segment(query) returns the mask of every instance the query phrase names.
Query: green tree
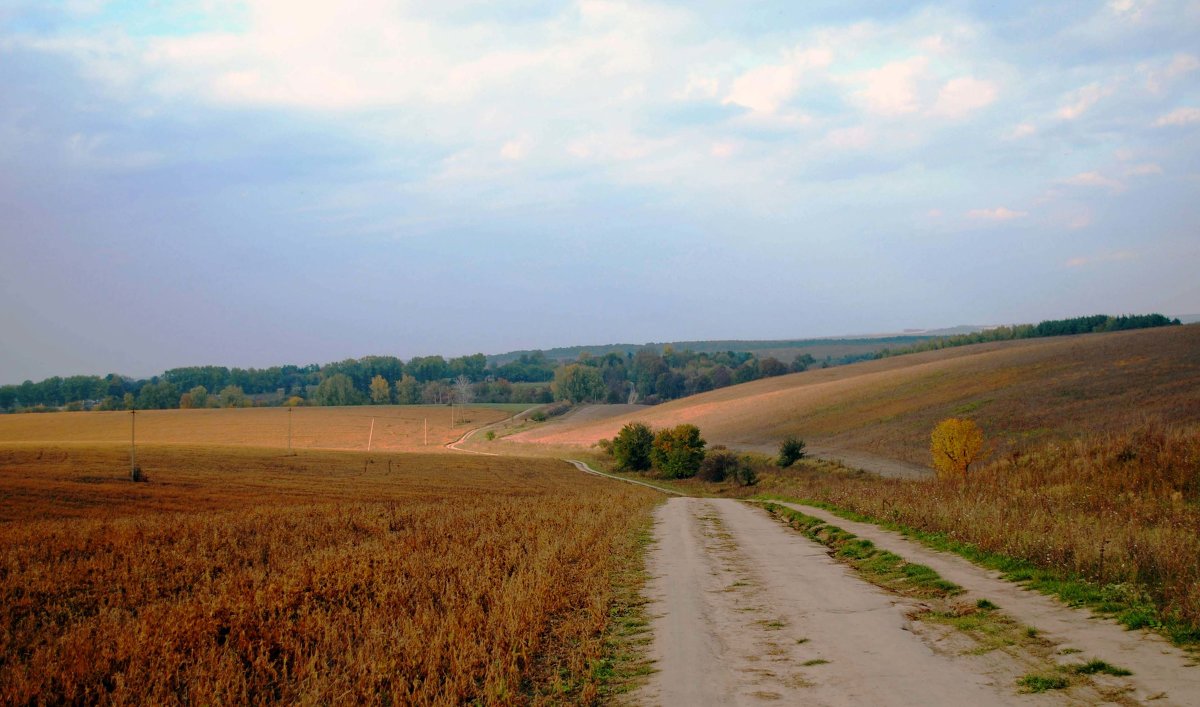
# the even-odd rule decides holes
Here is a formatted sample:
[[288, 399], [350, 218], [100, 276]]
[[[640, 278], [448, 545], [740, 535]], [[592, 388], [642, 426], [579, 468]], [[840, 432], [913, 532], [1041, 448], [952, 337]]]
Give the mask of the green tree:
[[787, 468], [805, 456], [805, 442], [793, 436], [788, 436], [781, 444], [777, 461], [777, 465], [782, 468]]
[[691, 424], [682, 424], [672, 428], [660, 430], [655, 436], [652, 451], [652, 459], [656, 468], [670, 478], [690, 478], [697, 473], [705, 455], [705, 442], [701, 437], [699, 428]]
[[350, 377], [341, 373], [335, 373], [322, 380], [314, 394], [314, 400], [317, 405], [328, 406], [334, 406], [357, 405], [363, 402], [361, 394], [356, 390]]
[[643, 423], [637, 422], [632, 422], [626, 424], [614, 438], [612, 444], [612, 453], [619, 469], [633, 471], [644, 471], [649, 469], [652, 463], [651, 456], [654, 440], [654, 435], [651, 429]]
[[228, 385], [221, 389], [218, 395], [221, 408], [226, 408], [245, 407], [249, 406], [249, 400], [244, 391], [240, 386], [234, 385]]
[[382, 405], [387, 404], [391, 402], [391, 388], [387, 380], [381, 375], [375, 375], [370, 382], [370, 399], [373, 404]]
[[589, 402], [603, 399], [607, 391], [601, 373], [595, 367], [577, 364], [570, 364], [556, 370], [552, 388], [556, 398], [574, 403]]
[[395, 383], [395, 394], [397, 403], [403, 405], [412, 405], [419, 404], [421, 400], [422, 391], [420, 382], [411, 375], [405, 374], [402, 378]]
[[201, 384], [189, 389], [188, 393], [191, 397], [192, 407], [197, 408], [203, 408], [208, 406], [209, 400], [209, 394], [207, 388]]

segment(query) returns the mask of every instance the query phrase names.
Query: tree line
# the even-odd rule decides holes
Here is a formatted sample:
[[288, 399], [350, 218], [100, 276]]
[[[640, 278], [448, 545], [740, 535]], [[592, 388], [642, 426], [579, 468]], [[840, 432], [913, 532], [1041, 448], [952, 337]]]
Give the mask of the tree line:
[[1159, 313], [1143, 315], [1095, 315], [1055, 320], [1045, 320], [1037, 324], [1023, 324], [997, 327], [979, 332], [932, 339], [898, 349], [885, 348], [875, 354], [875, 359], [974, 344], [1009, 340], [1119, 331], [1181, 325], [1181, 320], [1169, 318]]
[[816, 362], [807, 353], [786, 364], [772, 357], [759, 358], [744, 352], [701, 354], [667, 348], [661, 352], [651, 349], [593, 358], [585, 354], [573, 363], [550, 361], [542, 352], [531, 352], [504, 363], [489, 364], [483, 353], [447, 359], [441, 356], [416, 357], [406, 361], [390, 356], [370, 356], [319, 365], [286, 365], [260, 369], [199, 366], [175, 368], [145, 380], [118, 375], [53, 377], [37, 382], [0, 386], [0, 409], [7, 412], [94, 409], [107, 410], [230, 407], [261, 405], [317, 405], [489, 403], [612, 402], [636, 401], [651, 404], [733, 384], [803, 370]]
[[150, 409], [286, 405], [439, 404], [454, 402], [518, 403], [589, 402], [654, 404], [736, 384], [806, 370], [815, 365], [827, 366], [983, 342], [1176, 325], [1181, 322], [1158, 314], [1117, 316], [1099, 315], [994, 328], [977, 333], [932, 339], [912, 346], [818, 361], [809, 353], [798, 354], [790, 362], [743, 351], [703, 352], [648, 346], [636, 351], [610, 352], [598, 356], [582, 351], [574, 361], [551, 360], [542, 351], [524, 352], [514, 360], [490, 363], [483, 353], [446, 359], [440, 355], [417, 357], [405, 361], [393, 356], [370, 356], [319, 365], [286, 365], [259, 369], [200, 366], [174, 368], [144, 380], [120, 375], [53, 377], [40, 381], [0, 386], [0, 412], [72, 409]]

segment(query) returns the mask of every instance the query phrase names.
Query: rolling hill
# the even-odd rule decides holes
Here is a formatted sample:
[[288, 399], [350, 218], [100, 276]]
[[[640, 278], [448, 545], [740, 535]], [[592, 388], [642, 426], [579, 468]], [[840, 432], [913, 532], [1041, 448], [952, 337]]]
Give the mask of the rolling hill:
[[595, 415], [570, 417], [510, 436], [507, 441], [525, 444], [587, 446], [614, 435], [627, 421], [640, 420], [656, 428], [683, 423], [698, 424], [709, 443], [770, 451], [787, 435], [799, 435], [815, 449], [863, 454], [926, 467], [929, 433], [936, 421], [953, 415], [975, 419], [1001, 452], [1092, 431], [1122, 429], [1148, 420], [1170, 424], [1196, 424], [1200, 419], [1200, 324], [1157, 329], [992, 343], [922, 353], [766, 379], [685, 398], [654, 407], [599, 419]]

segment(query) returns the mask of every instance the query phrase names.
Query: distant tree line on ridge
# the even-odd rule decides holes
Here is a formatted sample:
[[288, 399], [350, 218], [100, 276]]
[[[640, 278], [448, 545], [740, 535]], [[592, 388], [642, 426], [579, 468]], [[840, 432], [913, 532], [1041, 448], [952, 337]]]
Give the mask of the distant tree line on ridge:
[[[789, 362], [748, 352], [710, 352], [678, 351], [669, 345], [595, 356], [583, 351], [574, 362], [550, 361], [542, 351], [527, 352], [508, 362], [489, 364], [483, 353], [447, 359], [441, 356], [415, 357], [406, 362], [391, 356], [371, 356], [320, 365], [286, 365], [260, 369], [201, 366], [175, 368], [148, 379], [135, 379], [121, 375], [52, 377], [42, 381], [0, 386], [0, 412], [99, 409], [103, 410], [308, 405], [495, 403], [604, 402], [653, 404], [749, 381], [803, 371], [819, 363], [810, 353], [799, 354]], [[1158, 314], [1118, 316], [1100, 315], [997, 328], [971, 334], [933, 339], [913, 346], [820, 361], [821, 367], [983, 342], [1176, 325], [1181, 323]]]
[[1154, 313], [1145, 315], [1095, 315], [1056, 320], [1045, 320], [1036, 325], [1030, 324], [997, 327], [974, 333], [933, 339], [898, 349], [884, 348], [873, 356], [879, 358], [981, 343], [1010, 340], [1120, 331], [1181, 325], [1181, 320], [1169, 318], [1161, 314]]

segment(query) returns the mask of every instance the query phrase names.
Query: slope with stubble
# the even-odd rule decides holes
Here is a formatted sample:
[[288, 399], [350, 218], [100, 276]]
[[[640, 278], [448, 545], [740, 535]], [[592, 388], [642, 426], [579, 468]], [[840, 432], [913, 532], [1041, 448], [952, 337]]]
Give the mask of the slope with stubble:
[[1169, 328], [984, 344], [909, 355], [761, 380], [685, 398], [651, 408], [600, 420], [564, 420], [512, 436], [512, 442], [586, 446], [613, 435], [626, 423], [637, 419], [657, 428], [684, 423], [698, 424], [709, 443], [748, 448], [767, 448], [794, 434], [823, 449], [855, 451], [914, 464], [927, 464], [929, 432], [937, 421], [951, 415], [976, 419], [999, 451], [1092, 431], [1125, 429], [1148, 419], [1169, 424], [1195, 424], [1200, 418], [1200, 324]]

